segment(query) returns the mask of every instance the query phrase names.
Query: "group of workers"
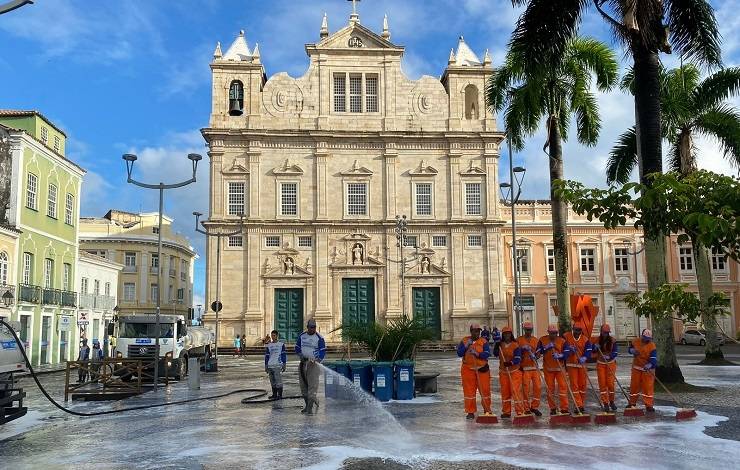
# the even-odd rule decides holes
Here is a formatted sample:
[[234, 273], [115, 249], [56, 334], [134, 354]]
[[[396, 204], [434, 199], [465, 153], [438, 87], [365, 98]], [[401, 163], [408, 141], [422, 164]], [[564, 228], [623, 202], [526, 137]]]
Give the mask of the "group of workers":
[[[513, 410], [518, 415], [543, 415], [539, 411], [543, 376], [550, 415], [570, 414], [569, 397], [573, 403], [573, 413], [584, 413], [587, 388], [589, 381], [586, 363], [596, 363], [600, 405], [604, 412], [615, 412], [615, 384], [617, 368], [618, 345], [612, 336], [609, 324], [601, 325], [599, 336], [591, 337], [584, 334], [584, 325], [580, 322], [574, 323], [571, 330], [560, 335], [556, 325], [548, 325], [547, 335], [538, 338], [533, 335], [533, 326], [530, 321], [522, 324], [524, 334], [515, 339], [511, 326], [504, 326], [500, 331], [483, 329], [476, 323], [470, 324], [470, 335], [463, 338], [457, 347], [457, 355], [462, 358], [461, 373], [465, 411], [468, 419], [473, 419], [477, 410], [477, 395], [480, 394], [484, 414], [492, 415], [490, 360], [491, 355], [499, 359], [499, 377], [502, 407], [501, 418], [510, 418]], [[654, 412], [653, 404], [654, 370], [657, 365], [656, 349], [650, 329], [643, 329], [640, 338], [632, 341], [627, 351], [633, 356], [630, 390], [627, 408], [636, 407], [638, 398], [642, 398], [647, 412]]]

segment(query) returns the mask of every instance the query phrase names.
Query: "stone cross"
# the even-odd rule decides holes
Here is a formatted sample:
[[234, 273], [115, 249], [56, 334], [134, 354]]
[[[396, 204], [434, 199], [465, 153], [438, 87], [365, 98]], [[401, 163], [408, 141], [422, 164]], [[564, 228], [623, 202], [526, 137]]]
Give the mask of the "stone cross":
[[353, 5], [353, 15], [357, 15], [356, 5], [356, 1], [357, 2], [362, 0], [348, 0], [346, 1], [351, 1]]

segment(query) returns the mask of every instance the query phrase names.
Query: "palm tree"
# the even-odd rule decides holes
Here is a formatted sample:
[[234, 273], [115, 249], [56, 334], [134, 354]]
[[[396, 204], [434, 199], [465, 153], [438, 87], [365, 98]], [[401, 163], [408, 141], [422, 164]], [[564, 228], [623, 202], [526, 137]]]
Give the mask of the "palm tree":
[[[589, 7], [593, 6], [612, 29], [614, 36], [628, 49], [633, 61], [637, 152], [641, 181], [649, 186], [648, 174], [662, 171], [659, 52], [669, 53], [674, 50], [687, 59], [692, 59], [703, 65], [721, 66], [720, 37], [713, 9], [708, 0], [512, 0], [513, 5], [526, 5], [525, 11], [518, 21], [511, 39], [511, 48], [522, 53], [528, 67], [540, 64], [548, 58], [563, 53], [570, 39], [577, 34], [579, 26]], [[665, 382], [675, 383], [684, 381], [675, 353], [672, 321], [668, 319], [653, 323], [659, 360], [657, 375]], [[665, 255], [665, 237], [646, 238], [645, 245], [649, 289], [654, 289], [668, 282]]]
[[570, 306], [568, 282], [567, 215], [567, 204], [555, 193], [552, 182], [563, 178], [563, 162], [562, 141], [567, 139], [571, 115], [575, 116], [577, 138], [581, 144], [592, 146], [597, 143], [601, 125], [596, 99], [591, 89], [593, 78], [599, 91], [608, 91], [616, 84], [618, 77], [618, 65], [614, 52], [606, 45], [594, 39], [577, 37], [570, 40], [562, 54], [540, 66], [527, 67], [520, 52], [512, 49], [508, 52], [502, 67], [495, 71], [487, 87], [487, 101], [497, 112], [505, 109], [505, 124], [510, 145], [518, 150], [524, 148], [524, 138], [535, 133], [544, 118], [546, 123], [547, 135], [546, 152], [548, 156], [550, 172], [553, 237], [557, 298], [559, 309], [559, 327], [562, 332], [570, 326]]
[[[663, 123], [662, 136], [670, 145], [668, 168], [685, 176], [697, 169], [694, 136], [698, 134], [713, 138], [720, 142], [724, 157], [740, 168], [740, 111], [726, 103], [727, 99], [740, 93], [740, 67], [723, 69], [700, 81], [700, 71], [694, 64], [688, 64], [669, 71], [661, 70], [661, 111]], [[634, 127], [622, 134], [611, 152], [607, 167], [607, 182], [625, 184], [637, 163], [636, 135]], [[696, 267], [696, 273], [700, 299], [705, 306], [712, 293], [712, 280], [707, 250], [692, 237], [692, 243]], [[708, 333], [705, 348], [705, 361], [722, 361], [723, 356], [716, 333], [716, 319], [706, 313], [701, 319]], [[630, 71], [624, 77], [621, 87], [630, 91], [634, 89], [634, 76]]]

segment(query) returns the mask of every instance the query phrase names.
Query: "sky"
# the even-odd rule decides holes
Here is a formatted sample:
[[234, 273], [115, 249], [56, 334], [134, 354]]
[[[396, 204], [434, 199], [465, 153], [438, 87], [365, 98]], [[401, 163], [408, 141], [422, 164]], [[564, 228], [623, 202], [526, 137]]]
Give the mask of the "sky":
[[[258, 42], [268, 77], [284, 71], [294, 77], [302, 76], [309, 64], [303, 45], [318, 42], [322, 15], [327, 12], [330, 33], [346, 26], [352, 5], [343, 0], [36, 0], [34, 4], [0, 16], [0, 108], [39, 110], [67, 133], [67, 156], [87, 170], [83, 186], [81, 216], [102, 216], [109, 208], [148, 212], [157, 210], [157, 192], [127, 185], [123, 153], [138, 154], [134, 177], [142, 181], [170, 183], [190, 178], [191, 168], [186, 154], [193, 152], [203, 154], [195, 185], [165, 193], [165, 212], [174, 219], [175, 228], [189, 238], [199, 253], [204, 253], [204, 240], [194, 229], [193, 211], [208, 213], [208, 159], [200, 129], [207, 126], [210, 110], [210, 63], [217, 40], [225, 50], [242, 29], [251, 48]], [[357, 3], [362, 24], [380, 33], [384, 14], [388, 15], [392, 42], [407, 48], [402, 65], [405, 74], [414, 80], [423, 75], [440, 76], [460, 35], [481, 58], [488, 48], [495, 67], [502, 62], [509, 37], [521, 10], [512, 7], [510, 0], [366, 0]], [[605, 186], [604, 170], [608, 152], [619, 134], [634, 123], [632, 97], [618, 91], [597, 95], [603, 122], [600, 143], [591, 149], [580, 146], [574, 140], [564, 145], [565, 176], [591, 186]], [[546, 137], [542, 131], [529, 138], [527, 148], [514, 156], [514, 163], [528, 168], [521, 198], [540, 199], [548, 198], [548, 169], [542, 148]], [[740, 64], [740, 0], [712, 0], [723, 37], [723, 60], [728, 67]], [[715, 142], [699, 138], [699, 167], [728, 174], [738, 173], [724, 158]], [[614, 47], [624, 69], [628, 59], [620, 45], [614, 43], [605, 23], [591, 10], [582, 25], [580, 33], [602, 39]], [[204, 304], [205, 257], [198, 258], [195, 267], [194, 304]], [[667, 68], [679, 64], [676, 56], [661, 56]]]

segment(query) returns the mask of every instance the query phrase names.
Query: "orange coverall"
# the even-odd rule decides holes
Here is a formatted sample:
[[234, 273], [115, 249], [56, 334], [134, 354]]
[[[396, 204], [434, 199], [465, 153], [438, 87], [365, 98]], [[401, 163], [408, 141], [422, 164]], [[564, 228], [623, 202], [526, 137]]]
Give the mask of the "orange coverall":
[[600, 348], [599, 342], [600, 336], [595, 336], [591, 338], [593, 353], [593, 357], [597, 362], [597, 368], [596, 366], [599, 387], [600, 391], [600, 400], [603, 406], [615, 401], [615, 380], [617, 368], [616, 358], [618, 354], [618, 348], [617, 343], [613, 339], [609, 342], [604, 344], [604, 348]]
[[642, 400], [646, 407], [652, 407], [654, 402], [654, 383], [655, 379], [653, 370], [657, 365], [657, 353], [655, 343], [651, 341], [647, 343], [643, 343], [639, 338], [632, 341], [628, 350], [634, 357], [633, 361], [630, 388], [630, 398], [629, 403], [634, 406], [637, 402], [638, 396], [642, 396]]
[[[499, 365], [499, 377], [501, 385], [502, 409], [503, 414], [511, 414], [513, 398], [515, 410], [518, 416], [524, 414], [524, 405], [522, 399], [522, 374], [519, 367], [521, 360], [521, 351], [517, 342], [513, 341], [509, 343], [502, 342], [498, 344], [498, 348], [494, 350], [494, 355], [500, 358]], [[510, 365], [505, 365], [505, 363], [510, 363]]]
[[[523, 395], [523, 402], [526, 409], [539, 409], [542, 385], [540, 375], [532, 356], [536, 353], [538, 341], [537, 337], [531, 336], [528, 339], [524, 334], [517, 339], [517, 341], [521, 350], [522, 358], [521, 366], [523, 386], [522, 385]], [[524, 349], [529, 346], [529, 349]]]
[[461, 371], [461, 375], [464, 399], [465, 413], [475, 413], [477, 410], [476, 404], [477, 392], [480, 392], [482, 405], [484, 412], [491, 413], [491, 383], [490, 370], [488, 366], [488, 358], [490, 355], [490, 346], [488, 342], [485, 338], [480, 337], [474, 341], [469, 335], [462, 339], [457, 348], [458, 356], [462, 358]]
[[589, 339], [585, 334], [581, 334], [577, 341], [571, 332], [565, 332], [564, 337], [569, 350], [567, 357], [566, 364], [571, 388], [574, 395], [577, 407], [583, 408], [586, 394], [587, 380], [585, 366], [579, 361], [584, 355], [587, 359], [591, 352], [591, 348]]
[[[542, 336], [537, 347], [537, 352], [541, 354], [543, 358], [543, 368], [545, 380], [547, 388], [547, 397], [550, 410], [556, 408], [555, 396], [557, 392], [559, 407], [562, 412], [568, 410], [568, 395], [563, 362], [554, 358], [553, 354], [564, 354], [565, 340], [561, 337], [556, 337], [554, 341], [551, 341], [549, 335]], [[552, 344], [552, 348], [547, 348]], [[555, 385], [557, 382], [557, 390]]]

